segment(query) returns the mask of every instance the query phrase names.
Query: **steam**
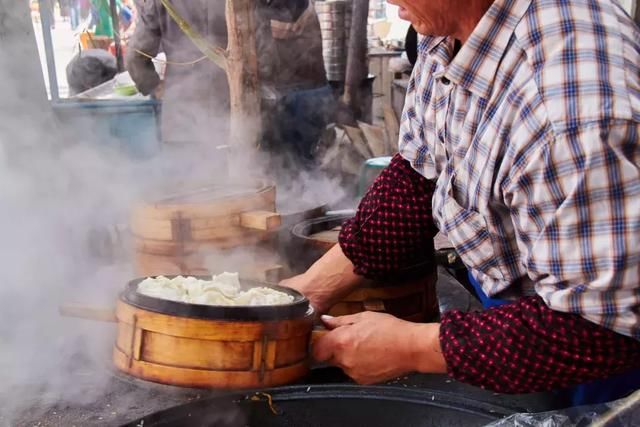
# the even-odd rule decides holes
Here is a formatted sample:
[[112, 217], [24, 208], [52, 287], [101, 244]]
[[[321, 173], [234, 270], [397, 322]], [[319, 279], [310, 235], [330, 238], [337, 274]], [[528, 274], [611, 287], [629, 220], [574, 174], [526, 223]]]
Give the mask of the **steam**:
[[[206, 142], [164, 147], [153, 159], [133, 160], [116, 147], [96, 145], [94, 134], [99, 118], [89, 120], [81, 127], [70, 127], [68, 123], [57, 121], [47, 103], [41, 74], [33, 74], [35, 42], [23, 27], [11, 38], [2, 38], [2, 23], [0, 27], [0, 92], [5, 101], [0, 100], [0, 265], [0, 425], [11, 425], [28, 410], [32, 418], [38, 416], [37, 411], [53, 404], [86, 405], [103, 395], [112, 376], [110, 357], [115, 331], [113, 325], [60, 317], [58, 305], [72, 301], [112, 307], [124, 285], [134, 277], [131, 248], [119, 247], [117, 259], [103, 259], [91, 250], [88, 239], [92, 231], [118, 224], [127, 224], [131, 207], [150, 197], [201, 183], [226, 183], [229, 169], [220, 166], [220, 159], [227, 156], [215, 147], [221, 145], [217, 129], [209, 129], [201, 139]], [[279, 183], [280, 199], [289, 200], [289, 209], [334, 202], [344, 195], [336, 181], [312, 171], [294, 172], [296, 165], [290, 165], [291, 171]], [[227, 253], [209, 254], [209, 265], [237, 265], [254, 262], [257, 255], [235, 250], [232, 256]], [[2, 22], [29, 23], [25, 9], [15, 6], [0, 11]], [[258, 161], [251, 170], [235, 176], [271, 178], [266, 161]], [[227, 123], [226, 117], [220, 117], [220, 123]]]

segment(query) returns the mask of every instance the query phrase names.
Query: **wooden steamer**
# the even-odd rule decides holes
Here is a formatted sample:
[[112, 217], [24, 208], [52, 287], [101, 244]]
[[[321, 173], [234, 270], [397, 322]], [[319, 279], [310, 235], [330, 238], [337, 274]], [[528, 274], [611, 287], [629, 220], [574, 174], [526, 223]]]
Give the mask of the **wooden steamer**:
[[[142, 204], [134, 209], [131, 220], [131, 228], [134, 239], [136, 273], [141, 276], [170, 275], [202, 275], [217, 273], [207, 261], [210, 254], [224, 255], [225, 251], [246, 248], [246, 252], [256, 252], [260, 246], [268, 245], [281, 224], [280, 216], [276, 212], [276, 188], [272, 185], [260, 182], [252, 186], [211, 186], [165, 198], [151, 203]], [[242, 277], [263, 281], [277, 282], [281, 267], [272, 259], [263, 259], [238, 266], [227, 267], [244, 267], [244, 271], [240, 268]]]
[[178, 386], [228, 389], [269, 387], [291, 383], [305, 376], [309, 369], [309, 345], [313, 324], [313, 312], [306, 298], [292, 290], [274, 287], [295, 296], [294, 302], [288, 305], [256, 307], [228, 307], [195, 305], [156, 299], [135, 292], [140, 279], [130, 283], [118, 302], [116, 312], [118, 327], [117, 339], [113, 353], [113, 361], [116, 367], [126, 373], [145, 380]]
[[[436, 291], [437, 274], [434, 266], [433, 273], [420, 280], [399, 284], [393, 284], [369, 281], [363, 286], [353, 292], [330, 309], [329, 314], [335, 316], [353, 314], [364, 311], [385, 312], [409, 321], [422, 322], [434, 320], [439, 313]], [[329, 216], [301, 222], [294, 227], [292, 232], [297, 242], [298, 252], [304, 254], [298, 265], [299, 271], [304, 271], [336, 244], [342, 223], [351, 216], [341, 215], [337, 216]]]

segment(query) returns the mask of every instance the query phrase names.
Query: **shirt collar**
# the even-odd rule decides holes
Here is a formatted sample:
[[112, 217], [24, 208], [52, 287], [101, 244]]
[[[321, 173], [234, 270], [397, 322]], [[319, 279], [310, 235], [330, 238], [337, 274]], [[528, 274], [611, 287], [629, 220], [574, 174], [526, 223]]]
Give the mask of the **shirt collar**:
[[[467, 89], [473, 93], [483, 98], [489, 98], [499, 65], [507, 49], [508, 45], [516, 27], [530, 6], [532, 0], [496, 0], [480, 21], [467, 41], [447, 68], [445, 74], [448, 80]], [[442, 42], [442, 38], [438, 43], [432, 46], [433, 49]]]
[[447, 37], [441, 37], [425, 37], [423, 40], [423, 48], [428, 54], [432, 54], [435, 50], [437, 48], [445, 41], [447, 40]]

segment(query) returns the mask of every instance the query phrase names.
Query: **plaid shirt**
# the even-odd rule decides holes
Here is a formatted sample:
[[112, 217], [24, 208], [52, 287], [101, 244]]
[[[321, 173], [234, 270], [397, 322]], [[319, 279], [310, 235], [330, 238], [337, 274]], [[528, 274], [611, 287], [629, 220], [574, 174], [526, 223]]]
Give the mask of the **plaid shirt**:
[[420, 41], [419, 58], [409, 85], [401, 126], [400, 153], [425, 177], [436, 181], [432, 215], [488, 295], [510, 298], [537, 293], [552, 310], [574, 313], [614, 331], [640, 340], [640, 152], [638, 143], [640, 130], [640, 31], [615, 0], [496, 0], [454, 59], [453, 39], [428, 37]]

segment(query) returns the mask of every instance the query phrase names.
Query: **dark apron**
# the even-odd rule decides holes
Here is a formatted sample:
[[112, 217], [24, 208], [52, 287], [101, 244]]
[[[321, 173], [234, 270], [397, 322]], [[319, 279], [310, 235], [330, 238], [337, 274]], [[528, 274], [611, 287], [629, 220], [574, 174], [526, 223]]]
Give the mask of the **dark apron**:
[[325, 128], [330, 121], [334, 107], [335, 100], [329, 85], [311, 89], [295, 89], [287, 91], [272, 105], [267, 114], [265, 136], [267, 149], [272, 155], [284, 157], [291, 165], [301, 169], [313, 168], [316, 164], [316, 153], [321, 136]]

